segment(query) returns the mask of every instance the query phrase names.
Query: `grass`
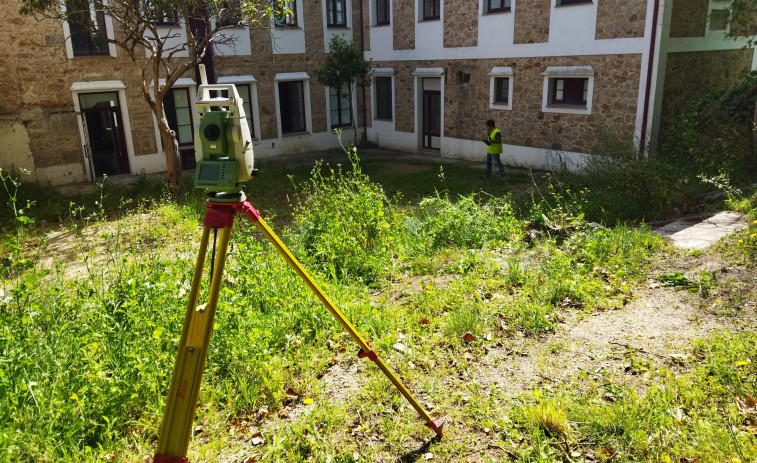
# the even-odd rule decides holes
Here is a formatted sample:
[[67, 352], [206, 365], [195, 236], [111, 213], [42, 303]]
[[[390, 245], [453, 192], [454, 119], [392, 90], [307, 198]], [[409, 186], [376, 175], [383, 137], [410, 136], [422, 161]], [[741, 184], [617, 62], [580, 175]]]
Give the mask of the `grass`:
[[[669, 252], [664, 242], [646, 229], [615, 223], [609, 228], [585, 222], [582, 195], [539, 186], [546, 194], [524, 201], [523, 184], [479, 184], [473, 171], [445, 169], [442, 179], [433, 163], [404, 163], [400, 172], [384, 161], [368, 158], [358, 164], [268, 169], [246, 189], [254, 205], [259, 200], [272, 223], [334, 301], [432, 414], [452, 417], [445, 440], [430, 442], [414, 411], [374, 366], [355, 358], [355, 345], [281, 258], [245, 221], [237, 221], [195, 421], [198, 428], [190, 444], [191, 461], [239, 460], [232, 451], [256, 436], [266, 443], [243, 451], [255, 461], [417, 461], [432, 453], [434, 461], [505, 461], [516, 458], [525, 461], [690, 461], [752, 461], [757, 455], [751, 412], [738, 405], [754, 397], [757, 350], [751, 336], [723, 334], [693, 345], [686, 374], [675, 374], [663, 365], [645, 365], [637, 370], [650, 378], [644, 396], [621, 384], [589, 384], [580, 377], [558, 389], [546, 387], [512, 394], [478, 380], [480, 375], [500, 371], [508, 361], [505, 354], [487, 355], [493, 345], [516, 352], [522, 342], [542, 342], [569, 317], [582, 317], [610, 307], [621, 308], [646, 281], [651, 265]], [[158, 184], [123, 190], [106, 184], [90, 196], [77, 197], [74, 206], [55, 214], [38, 203], [6, 223], [0, 283], [0, 461], [140, 461], [154, 449], [190, 283], [202, 203], [195, 191], [179, 202], [167, 202]], [[42, 224], [58, 214], [76, 252], [71, 262], [46, 263], [37, 241], [49, 235]], [[333, 374], [334, 367], [357, 370], [357, 385], [337, 377], [330, 387], [323, 384], [323, 374]], [[20, 194], [8, 193], [22, 202], [43, 190], [19, 185]], [[335, 390], [346, 389], [340, 399], [329, 396]], [[144, 197], [123, 199], [140, 191]]]

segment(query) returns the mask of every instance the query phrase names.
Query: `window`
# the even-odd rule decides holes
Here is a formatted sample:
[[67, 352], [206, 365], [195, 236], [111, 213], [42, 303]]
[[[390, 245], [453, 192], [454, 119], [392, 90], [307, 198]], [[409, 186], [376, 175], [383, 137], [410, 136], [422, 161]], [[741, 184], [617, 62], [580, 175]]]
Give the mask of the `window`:
[[512, 109], [511, 103], [512, 97], [512, 83], [513, 69], [510, 67], [495, 67], [489, 72], [490, 80], [490, 102], [489, 107], [492, 109], [504, 109], [508, 110]]
[[286, 81], [282, 82], [278, 82], [280, 114], [281, 118], [281, 128], [282, 134], [296, 133], [306, 131], [306, 123], [305, 106], [303, 86], [303, 81]]
[[389, 0], [376, 0], [376, 25], [386, 25], [390, 24], [390, 13]]
[[289, 1], [277, 2], [276, 1], [274, 9], [274, 22], [276, 27], [297, 27], [297, 21], [296, 0]]
[[487, 8], [486, 12], [489, 13], [507, 12], [511, 11], [511, 0], [487, 0]]
[[349, 96], [348, 87], [349, 86], [345, 85], [340, 88], [329, 87], [329, 99], [330, 121], [332, 127], [349, 126], [352, 120], [351, 117]]
[[109, 55], [109, 47], [106, 39], [107, 33], [105, 25], [105, 15], [101, 9], [96, 9], [94, 4], [87, 0], [66, 0], [66, 7], [68, 14], [68, 25], [74, 57], [85, 56], [90, 56]]
[[327, 27], [347, 27], [346, 13], [346, 0], [326, 0], [327, 10]]
[[550, 80], [550, 94], [549, 105], [567, 105], [581, 107], [586, 107], [588, 94], [588, 90], [589, 78], [554, 78]]
[[509, 97], [510, 77], [496, 77], [494, 80], [494, 94], [493, 103], [498, 104], [503, 104], [505, 105], [509, 104]]
[[422, 0], [423, 4], [423, 21], [429, 20], [440, 19], [440, 0]]
[[240, 0], [228, 0], [223, 2], [218, 12], [218, 19], [221, 26], [227, 26], [231, 27], [238, 26], [243, 20], [241, 15], [242, 6]]
[[591, 114], [592, 98], [594, 83], [594, 70], [589, 66], [557, 66], [549, 68], [541, 75], [545, 76], [542, 111], [549, 112], [581, 114]]
[[565, 6], [569, 5], [586, 4], [591, 4], [593, 0], [557, 0], [556, 6]]
[[[251, 94], [251, 88], [250, 84], [241, 84], [237, 83], [235, 86], [240, 97], [243, 101], [243, 107], [245, 114], [245, 118], [248, 124], [250, 136], [255, 139], [254, 125], [252, 117]], [[220, 90], [220, 96], [223, 98], [228, 98], [228, 91], [224, 90]]]
[[165, 114], [169, 127], [176, 132], [177, 140], [180, 146], [185, 145], [191, 145], [193, 142], [193, 127], [189, 95], [189, 88], [174, 88], [165, 96], [163, 104], [164, 104]]
[[391, 120], [393, 119], [393, 105], [392, 84], [391, 77], [374, 77], [375, 96], [376, 114], [376, 119]]

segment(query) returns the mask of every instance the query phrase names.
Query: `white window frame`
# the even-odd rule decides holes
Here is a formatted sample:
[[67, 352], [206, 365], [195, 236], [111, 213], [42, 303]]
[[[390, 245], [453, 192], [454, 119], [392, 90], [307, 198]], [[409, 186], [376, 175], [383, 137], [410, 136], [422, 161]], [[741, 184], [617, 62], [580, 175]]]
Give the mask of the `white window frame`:
[[391, 26], [393, 22], [392, 12], [393, 6], [393, 0], [386, 0], [387, 3], [389, 23], [378, 24], [377, 7], [378, 0], [370, 0], [369, 4], [371, 9], [370, 12], [370, 23], [372, 27], [380, 27]]
[[250, 102], [249, 102], [253, 127], [250, 128], [254, 133], [253, 140], [257, 140], [261, 139], [258, 96], [257, 91], [257, 81], [253, 75], [239, 75], [235, 76], [227, 76], [219, 77], [216, 81], [220, 84], [240, 84], [249, 85], [250, 89]]
[[729, 10], [731, 4], [731, 0], [710, 0], [708, 10], [706, 25], [706, 35], [715, 34], [720, 34], [727, 35], [730, 31], [731, 24], [731, 20], [730, 15], [725, 29], [721, 29], [713, 30], [710, 28], [711, 24], [711, 17], [713, 10]]
[[[510, 5], [509, 10], [501, 11], [489, 11], [489, 0], [482, 0], [482, 15], [489, 15], [506, 14], [513, 13], [515, 5], [514, 6], [515, 0], [509, 0]], [[503, 1], [509, 1], [505, 0]]]
[[[544, 76], [543, 85], [543, 91], [542, 112], [570, 114], [579, 114], [590, 115], [592, 111], [594, 83], [594, 72], [592, 66], [555, 66], [553, 67], [547, 67], [546, 71], [541, 74]], [[550, 97], [549, 92], [550, 84], [550, 79], [557, 79], [560, 78], [588, 78], [587, 98], [585, 107], [552, 105], [549, 104]]]
[[372, 119], [376, 121], [391, 122], [393, 123], [396, 118], [395, 109], [396, 111], [395, 84], [395, 80], [394, 78], [395, 72], [393, 68], [373, 68], [370, 72], [371, 77], [390, 77], [392, 102], [391, 107], [392, 119], [377, 118], [377, 103], [375, 90], [371, 92]]
[[[290, 73], [277, 73], [274, 79], [275, 101], [276, 105], [277, 127], [278, 138], [308, 134], [312, 133], [311, 97], [310, 94], [310, 76], [305, 72], [292, 72]], [[281, 112], [279, 94], [279, 88], [278, 83], [287, 81], [303, 81], [303, 91], [305, 119], [305, 132], [301, 132], [283, 135], [282, 130]]]
[[[196, 82], [190, 78], [180, 78], [172, 85], [171, 89], [186, 88], [188, 89], [189, 97], [190, 112], [192, 116], [193, 129], [195, 132], [193, 136], [193, 140], [197, 141], [197, 135], [196, 131], [199, 123], [199, 116], [195, 110], [196, 106], [197, 86]], [[153, 118], [156, 141], [159, 155], [164, 153], [160, 131], [158, 126], [158, 122], [151, 110]], [[163, 86], [165, 83], [165, 79], [159, 79], [159, 86]]]
[[[75, 56], [74, 57], [73, 46], [71, 39], [71, 33], [68, 21], [63, 21], [63, 29], [65, 40], [65, 45], [67, 57], [69, 59], [82, 59], [104, 57], [117, 57], [117, 48], [115, 44], [110, 41], [115, 39], [112, 16], [105, 14], [104, 16], [106, 31], [106, 35], [108, 39], [108, 55]], [[66, 8], [65, 1], [60, 1], [61, 14], [66, 14]], [[107, 0], [102, 2], [107, 4]]]
[[[491, 71], [487, 74], [490, 76], [490, 89], [489, 108], [491, 109], [506, 110], [512, 110], [513, 90], [513, 79], [514, 73], [512, 67], [493, 67]], [[497, 78], [509, 78], [508, 99], [507, 104], [499, 103], [495, 101], [495, 82]]]
[[[81, 112], [79, 94], [110, 92], [118, 92], [119, 106], [121, 112], [126, 147], [130, 167], [133, 174], [135, 163], [135, 153], [131, 129], [131, 125], [127, 103], [126, 94], [126, 85], [120, 81], [95, 81], [91, 82], [74, 82], [70, 88], [72, 94], [75, 113], [80, 116]], [[93, 181], [90, 165], [90, 160], [86, 158], [87, 152], [84, 142], [89, 135], [84, 133], [85, 128], [81, 117], [76, 117], [79, 131], [82, 154], [85, 163], [86, 171], [86, 175], [89, 181]]]
[[[349, 125], [343, 125], [335, 126], [331, 118], [331, 93], [332, 87], [325, 86], [326, 96], [326, 105], [327, 123], [327, 127], [331, 130], [336, 129], [340, 129], [349, 128], [355, 126], [356, 128], [357, 117], [356, 119], [357, 114], [354, 107], [350, 107], [350, 114], [351, 120]], [[355, 86], [349, 85], [349, 91], [352, 97], [351, 100], [352, 106], [356, 106], [355, 103], [357, 98], [355, 92]]]

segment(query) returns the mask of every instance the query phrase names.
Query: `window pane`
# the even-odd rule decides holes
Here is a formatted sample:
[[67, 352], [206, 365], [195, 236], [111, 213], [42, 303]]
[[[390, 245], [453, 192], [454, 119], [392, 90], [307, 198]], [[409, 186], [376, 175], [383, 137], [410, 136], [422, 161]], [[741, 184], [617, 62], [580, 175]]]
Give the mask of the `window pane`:
[[177, 137], [180, 144], [193, 142], [193, 136], [192, 129], [191, 125], [183, 125], [178, 127]]
[[376, 0], [376, 9], [377, 25], [384, 25], [390, 23], [389, 14], [389, 0]]
[[373, 79], [376, 90], [375, 98], [376, 102], [376, 118], [383, 119], [392, 120], [392, 102], [391, 79], [390, 77], [377, 77]]
[[279, 82], [279, 100], [281, 115], [282, 133], [290, 133], [306, 131], [304, 102], [303, 93], [303, 81], [292, 81], [290, 82]]

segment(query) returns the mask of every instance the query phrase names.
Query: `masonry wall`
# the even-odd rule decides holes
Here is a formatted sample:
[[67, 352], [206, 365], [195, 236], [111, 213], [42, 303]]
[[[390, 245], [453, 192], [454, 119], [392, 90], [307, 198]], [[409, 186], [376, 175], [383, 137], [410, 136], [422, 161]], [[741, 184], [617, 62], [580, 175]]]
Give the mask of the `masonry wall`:
[[735, 49], [730, 50], [677, 53], [668, 54], [662, 107], [661, 122], [663, 131], [677, 118], [689, 110], [693, 102], [712, 91], [727, 88], [741, 81], [751, 69], [753, 54], [753, 49]]
[[[480, 140], [484, 133], [484, 122], [491, 117], [502, 130], [506, 143], [529, 147], [590, 153], [594, 142], [605, 129], [612, 128], [632, 139], [634, 133], [641, 61], [641, 55], [608, 55], [598, 56], [556, 57], [477, 60], [383, 62], [376, 65], [395, 68], [395, 96], [396, 100], [395, 131], [412, 133], [415, 129], [414, 79], [411, 73], [418, 67], [446, 67], [448, 74], [444, 89], [444, 137], [468, 140]], [[543, 79], [542, 73], [549, 66], [591, 65], [595, 72], [592, 115], [542, 113]], [[512, 110], [489, 109], [490, 81], [489, 71], [496, 66], [508, 66], [514, 69]], [[470, 75], [469, 83], [460, 83], [455, 77], [459, 71]]]
[[445, 48], [464, 47], [473, 47], [477, 45], [478, 41], [478, 19], [479, 17], [477, 9], [471, 11], [471, 0], [444, 0], [443, 16], [444, 26], [444, 41], [443, 45]]
[[597, 8], [597, 18], [596, 39], [632, 38], [644, 37], [647, 5], [647, 0], [603, 0], [598, 3]]
[[[0, 38], [0, 51], [8, 91], [0, 103], [0, 139], [8, 136], [14, 139], [20, 136], [28, 139], [29, 153], [18, 156], [12, 153], [0, 155], [0, 159], [31, 156], [34, 168], [41, 169], [62, 166], [79, 165], [77, 169], [57, 172], [58, 175], [76, 180], [83, 178], [86, 166], [81, 145], [78, 116], [75, 112], [71, 87], [74, 82], [117, 80], [126, 85], [127, 100], [119, 105], [127, 107], [136, 156], [157, 152], [153, 120], [144, 101], [134, 65], [119, 51], [119, 57], [93, 57], [66, 59], [63, 29], [61, 22], [50, 20], [39, 21], [18, 15], [18, 5], [13, 2], [1, 2], [0, 15], [3, 19], [4, 28]], [[65, 179], [48, 179], [54, 183], [66, 183]]]
[[549, 22], [552, 0], [530, 0], [526, 1], [518, 1], [514, 10], [515, 17], [514, 44], [541, 43], [549, 42]]
[[392, 0], [393, 50], [411, 50], [415, 48], [415, 8], [416, 0]]
[[669, 36], [672, 38], [701, 37], [705, 36], [709, 3], [709, 0], [673, 0]]

